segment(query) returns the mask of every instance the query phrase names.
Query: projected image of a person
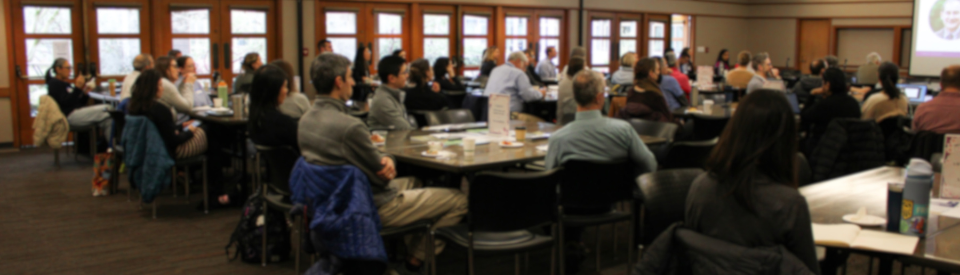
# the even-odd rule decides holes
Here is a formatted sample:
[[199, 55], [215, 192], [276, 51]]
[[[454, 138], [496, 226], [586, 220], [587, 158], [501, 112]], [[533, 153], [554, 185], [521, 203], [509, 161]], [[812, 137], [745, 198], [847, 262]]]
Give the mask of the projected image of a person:
[[943, 39], [952, 40], [960, 39], [960, 0], [946, 0], [943, 5], [940, 14], [940, 18], [944, 27], [936, 31], [936, 34]]

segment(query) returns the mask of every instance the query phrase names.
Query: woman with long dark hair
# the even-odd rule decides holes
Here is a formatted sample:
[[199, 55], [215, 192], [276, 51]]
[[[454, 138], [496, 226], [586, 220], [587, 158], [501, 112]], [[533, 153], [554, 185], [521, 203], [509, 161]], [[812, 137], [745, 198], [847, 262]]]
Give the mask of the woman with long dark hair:
[[407, 110], [441, 110], [448, 107], [447, 99], [441, 92], [440, 86], [437, 82], [430, 83], [434, 77], [434, 73], [431, 69], [428, 60], [421, 58], [411, 63], [409, 69], [410, 73], [409, 80], [415, 84], [413, 87], [404, 89], [406, 93], [404, 104]]
[[466, 88], [456, 76], [455, 65], [448, 57], [440, 57], [435, 62], [433, 68], [435, 82], [440, 84], [441, 90], [448, 91], [464, 91]]
[[351, 98], [356, 106], [366, 106], [368, 97], [370, 97], [373, 93], [372, 79], [370, 76], [370, 71], [369, 67], [372, 59], [372, 51], [362, 44], [358, 46], [355, 56], [352, 72], [352, 76], [355, 82], [354, 91]]
[[726, 72], [732, 69], [730, 65], [729, 58], [730, 60], [728, 49], [722, 49], [719, 53], [716, 61], [714, 67], [715, 70], [714, 73], [715, 76], [724, 76]]
[[804, 198], [797, 190], [797, 135], [794, 114], [782, 92], [767, 90], [758, 90], [741, 100], [738, 110], [731, 119], [706, 162], [706, 171], [693, 182], [687, 198], [684, 226], [709, 237], [746, 247], [783, 247], [805, 264], [810, 271], [819, 274], [819, 267], [814, 246], [809, 209]]
[[155, 69], [146, 71], [137, 78], [132, 91], [128, 109], [129, 115], [141, 115], [146, 117], [154, 124], [166, 146], [170, 157], [174, 159], [183, 159], [199, 155], [205, 152], [207, 148], [207, 141], [205, 133], [202, 129], [194, 126], [192, 121], [188, 121], [182, 124], [176, 123], [175, 117], [168, 106], [160, 103], [159, 99], [163, 97], [163, 94], [169, 92], [165, 88], [165, 79], [161, 71]]
[[282, 113], [279, 108], [288, 98], [289, 87], [288, 89], [289, 78], [281, 68], [272, 64], [261, 67], [255, 71], [251, 88], [248, 127], [251, 139], [255, 144], [267, 146], [289, 146], [294, 148], [298, 147], [297, 139], [298, 119], [289, 116]]
[[692, 80], [696, 79], [696, 72], [695, 67], [692, 62], [692, 56], [690, 53], [690, 48], [683, 48], [680, 53], [679, 58], [677, 62], [677, 66], [681, 73], [687, 76]]
[[298, 91], [295, 78], [294, 79], [295, 74], [292, 65], [288, 62], [281, 59], [276, 59], [268, 64], [278, 67], [285, 73], [287, 82], [286, 87], [288, 91], [286, 100], [281, 103], [279, 107], [280, 112], [294, 118], [299, 118], [310, 109], [310, 104], [309, 100], [302, 92]]
[[242, 74], [236, 77], [233, 87], [233, 93], [236, 94], [241, 93], [245, 94], [250, 92], [250, 87], [252, 80], [254, 71], [262, 66], [263, 62], [259, 54], [255, 52], [247, 53], [241, 63]]
[[628, 120], [632, 118], [639, 118], [653, 121], [668, 122], [672, 121], [672, 114], [667, 104], [659, 85], [658, 81], [660, 77], [661, 66], [655, 59], [649, 58], [644, 58], [637, 62], [634, 69], [635, 73], [635, 80], [633, 89], [628, 92], [625, 105], [616, 116], [623, 119]]
[[866, 98], [862, 106], [861, 112], [863, 119], [872, 119], [878, 122], [891, 117], [907, 115], [909, 102], [907, 98], [901, 94], [901, 92], [896, 85], [899, 80], [899, 67], [890, 61], [881, 63], [878, 69], [879, 81], [882, 89], [880, 93], [875, 93]]
[[157, 57], [155, 69], [161, 74], [162, 87], [163, 91], [159, 101], [174, 109], [179, 115], [177, 121], [183, 122], [189, 119], [188, 115], [193, 109], [193, 97], [184, 98], [180, 91], [174, 83], [179, 77], [180, 70], [177, 66], [176, 59], [168, 56]]
[[54, 99], [64, 116], [66, 116], [70, 127], [85, 127], [106, 121], [110, 118], [108, 111], [112, 110], [111, 106], [105, 104], [86, 106], [89, 99], [88, 92], [93, 88], [87, 87], [85, 77], [78, 73], [76, 79], [71, 83], [69, 78], [72, 68], [68, 60], [61, 58], [56, 58], [53, 64], [46, 72], [44, 76], [48, 91], [48, 95]]

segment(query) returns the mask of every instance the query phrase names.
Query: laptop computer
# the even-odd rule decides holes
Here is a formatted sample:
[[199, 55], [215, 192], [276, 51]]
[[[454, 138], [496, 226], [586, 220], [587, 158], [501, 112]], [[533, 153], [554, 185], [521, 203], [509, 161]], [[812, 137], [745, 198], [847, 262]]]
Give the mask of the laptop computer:
[[924, 84], [897, 84], [897, 87], [904, 93], [911, 103], [921, 103], [927, 101], [927, 86]]

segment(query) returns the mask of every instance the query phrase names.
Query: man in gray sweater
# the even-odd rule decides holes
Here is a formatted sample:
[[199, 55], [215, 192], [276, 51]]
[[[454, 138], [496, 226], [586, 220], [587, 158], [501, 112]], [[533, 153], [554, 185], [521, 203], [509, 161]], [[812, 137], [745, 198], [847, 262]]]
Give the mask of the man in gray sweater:
[[391, 55], [384, 58], [378, 63], [378, 73], [383, 83], [376, 90], [371, 105], [367, 121], [370, 127], [381, 128], [387, 128], [393, 130], [412, 130], [416, 128], [407, 120], [407, 113], [403, 102], [404, 98], [402, 89], [405, 85], [409, 76], [408, 67], [403, 58]]
[[[352, 165], [358, 167], [368, 178], [383, 227], [394, 227], [403, 226], [422, 219], [435, 219], [434, 228], [456, 225], [467, 212], [467, 197], [458, 190], [445, 188], [415, 188], [418, 183], [413, 177], [397, 178], [393, 158], [380, 153], [372, 143], [369, 131], [361, 120], [348, 114], [345, 102], [351, 97], [354, 80], [349, 76], [351, 63], [346, 57], [333, 53], [325, 53], [318, 56], [314, 61], [311, 68], [311, 78], [317, 90], [318, 95], [313, 107], [301, 117], [298, 128], [298, 142], [303, 156], [307, 162], [317, 165]], [[409, 269], [418, 269], [425, 257], [424, 245], [419, 236], [406, 239], [412, 256], [405, 265]], [[443, 243], [437, 242], [437, 254], [443, 247]]]

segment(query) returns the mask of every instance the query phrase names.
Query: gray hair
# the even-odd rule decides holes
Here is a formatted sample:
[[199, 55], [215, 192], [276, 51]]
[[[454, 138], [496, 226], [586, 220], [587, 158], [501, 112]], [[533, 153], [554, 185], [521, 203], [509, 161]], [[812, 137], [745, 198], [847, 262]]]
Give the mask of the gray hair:
[[585, 59], [586, 57], [586, 51], [584, 47], [580, 46], [575, 46], [577, 47], [572, 48], [571, 53], [571, 58], [576, 57], [581, 57]]
[[874, 64], [879, 63], [883, 60], [881, 60], [881, 56], [876, 52], [872, 52], [868, 54], [866, 58], [868, 64]]
[[320, 55], [312, 62], [310, 74], [312, 82], [316, 89], [318, 94], [324, 95], [328, 95], [332, 92], [335, 85], [335, 80], [337, 77], [341, 77], [343, 81], [346, 81], [347, 75], [350, 70], [351, 64], [350, 60], [343, 56], [332, 52], [327, 52]]
[[574, 98], [578, 105], [582, 107], [584, 106], [588, 106], [595, 103], [597, 95], [604, 92], [605, 82], [602, 76], [597, 72], [589, 70], [582, 70], [574, 76], [573, 88]]
[[759, 66], [763, 65], [768, 58], [769, 58], [769, 54], [765, 52], [762, 52], [755, 54], [752, 59], [752, 65], [755, 70], [759, 68]]
[[141, 71], [153, 63], [153, 60], [152, 55], [146, 53], [142, 53], [142, 54], [137, 55], [134, 59], [132, 63], [134, 70], [139, 71]]
[[668, 51], [664, 57], [668, 67], [675, 67], [676, 65], [676, 59], [677, 61], [676, 55], [674, 52], [670, 51], [669, 53]]
[[508, 60], [511, 61], [522, 60], [520, 61], [526, 62], [528, 61], [525, 53], [521, 51], [517, 51], [510, 53]]

